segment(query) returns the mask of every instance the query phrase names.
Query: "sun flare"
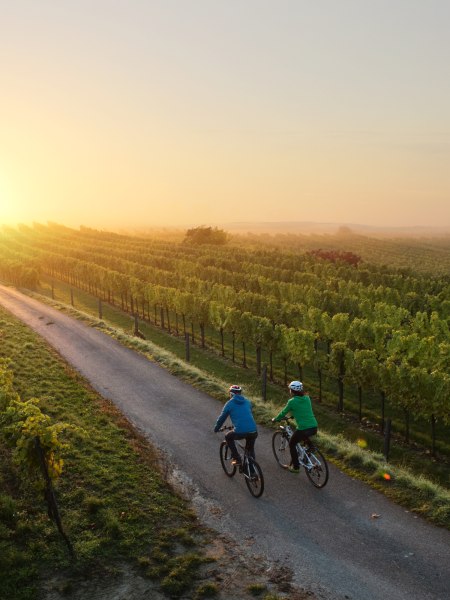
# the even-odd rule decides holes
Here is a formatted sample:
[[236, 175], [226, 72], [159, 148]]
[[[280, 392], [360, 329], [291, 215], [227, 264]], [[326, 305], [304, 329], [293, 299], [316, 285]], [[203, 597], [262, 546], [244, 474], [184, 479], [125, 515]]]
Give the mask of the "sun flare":
[[17, 203], [13, 199], [12, 190], [5, 177], [4, 178], [0, 172], [0, 220], [1, 224], [15, 224], [19, 220], [19, 215], [17, 209]]

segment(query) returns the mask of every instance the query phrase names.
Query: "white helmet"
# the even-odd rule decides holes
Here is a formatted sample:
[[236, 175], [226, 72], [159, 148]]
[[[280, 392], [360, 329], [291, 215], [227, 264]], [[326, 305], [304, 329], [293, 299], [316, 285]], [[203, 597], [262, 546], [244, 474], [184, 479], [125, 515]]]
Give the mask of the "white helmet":
[[237, 385], [231, 385], [229, 389], [229, 391], [230, 393], [238, 395], [241, 394], [242, 390], [241, 386]]
[[299, 392], [303, 391], [303, 386], [302, 382], [298, 381], [293, 381], [288, 385], [289, 389], [295, 392]]

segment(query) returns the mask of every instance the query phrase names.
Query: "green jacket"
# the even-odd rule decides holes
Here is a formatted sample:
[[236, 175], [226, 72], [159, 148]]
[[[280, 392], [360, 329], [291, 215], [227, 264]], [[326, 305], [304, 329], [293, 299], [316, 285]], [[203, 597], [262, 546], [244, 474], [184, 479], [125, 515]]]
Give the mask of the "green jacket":
[[305, 396], [295, 396], [289, 399], [286, 405], [278, 415], [274, 419], [276, 422], [289, 413], [294, 417], [296, 424], [298, 430], [304, 430], [316, 427], [318, 424], [313, 412], [311, 404], [311, 400], [309, 396], [303, 395]]

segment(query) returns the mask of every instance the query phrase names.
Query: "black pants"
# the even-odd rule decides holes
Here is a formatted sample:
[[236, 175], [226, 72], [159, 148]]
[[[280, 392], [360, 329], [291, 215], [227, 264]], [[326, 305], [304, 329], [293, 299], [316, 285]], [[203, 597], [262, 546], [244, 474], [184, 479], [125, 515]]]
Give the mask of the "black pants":
[[236, 447], [235, 440], [240, 440], [245, 438], [246, 442], [246, 449], [252, 458], [255, 458], [255, 454], [254, 449], [255, 443], [258, 433], [256, 432], [236, 433], [235, 430], [231, 430], [225, 435], [225, 439], [231, 451], [233, 459], [239, 460], [239, 455], [238, 451]]
[[292, 467], [296, 469], [300, 468], [299, 461], [296, 446], [300, 441], [309, 440], [309, 437], [317, 433], [317, 427], [304, 430], [296, 430], [293, 434], [289, 442], [290, 451], [291, 455]]

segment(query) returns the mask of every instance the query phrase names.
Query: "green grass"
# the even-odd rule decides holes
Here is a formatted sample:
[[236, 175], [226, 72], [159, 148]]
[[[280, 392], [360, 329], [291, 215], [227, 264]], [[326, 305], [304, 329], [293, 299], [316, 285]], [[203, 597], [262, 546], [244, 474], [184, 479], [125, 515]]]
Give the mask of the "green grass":
[[[113, 573], [115, 565], [122, 561], [129, 561], [137, 567], [145, 558], [147, 562], [146, 570], [154, 569], [153, 576], [170, 597], [176, 597], [194, 586], [205, 558], [201, 552], [210, 534], [200, 526], [189, 506], [165, 483], [150, 445], [134, 431], [119, 412], [95, 393], [34, 333], [0, 309], [0, 356], [11, 358], [15, 387], [23, 400], [40, 396], [42, 409], [57, 421], [67, 421], [78, 426], [80, 431], [67, 433], [69, 448], [65, 453], [63, 474], [57, 485], [56, 491], [64, 528], [75, 548], [76, 562], [72, 560], [54, 524], [47, 516], [45, 502], [20, 474], [11, 460], [10, 450], [0, 438], [0, 598], [11, 600], [37, 600], [41, 580], [56, 573], [65, 573], [67, 589], [71, 588], [71, 580], [92, 572]], [[166, 568], [158, 570], [159, 563], [155, 556], [163, 546]]]
[[[320, 426], [321, 443], [325, 445], [330, 459], [346, 472], [360, 478], [411, 510], [442, 526], [450, 528], [449, 510], [450, 498], [448, 489], [450, 468], [447, 461], [433, 459], [424, 447], [406, 447], [399, 438], [391, 447], [389, 467], [396, 472], [389, 482], [378, 475], [386, 470], [383, 452], [383, 440], [378, 431], [378, 426], [362, 426], [350, 415], [341, 416], [329, 406], [337, 404], [335, 396], [326, 389], [322, 403], [315, 402], [314, 407]], [[271, 426], [270, 419], [286, 402], [286, 393], [283, 387], [269, 382], [267, 386], [267, 402], [262, 401], [261, 382], [252, 368], [244, 369], [237, 363], [232, 363], [230, 359], [220, 357], [214, 350], [191, 346], [190, 364], [185, 362], [185, 343], [182, 337], [172, 335], [140, 319], [139, 330], [144, 333], [146, 340], [133, 337], [134, 320], [119, 309], [103, 304], [103, 321], [98, 320], [98, 300], [79, 290], [74, 291], [75, 308], [62, 304], [64, 300], [70, 302], [70, 288], [59, 282], [55, 288], [56, 302], [48, 299], [50, 284], [39, 291], [47, 295], [47, 301], [79, 318], [87, 320], [92, 326], [99, 327], [123, 343], [138, 350], [159, 363], [174, 374], [216, 398], [224, 400], [226, 395], [224, 391], [231, 382], [237, 382], [244, 386], [246, 394], [254, 401], [254, 412], [260, 424]], [[415, 489], [414, 481], [420, 482], [428, 481], [434, 490], [435, 501], [424, 502], [419, 484]], [[364, 443], [366, 449], [359, 448], [360, 440]]]
[[[188, 504], [166, 483], [153, 449], [147, 441], [136, 432], [114, 406], [100, 397], [34, 332], [0, 308], [0, 357], [10, 357], [15, 387], [23, 400], [33, 397], [41, 397], [41, 409], [56, 421], [66, 421], [80, 428], [66, 436], [69, 447], [64, 454], [64, 469], [55, 489], [64, 529], [75, 549], [76, 561], [72, 559], [54, 524], [47, 516], [45, 501], [23, 477], [11, 460], [11, 449], [6, 446], [0, 433], [0, 598], [11, 600], [39, 600], [44, 597], [42, 585], [70, 597], [71, 592], [92, 579], [109, 581], [122, 571], [124, 567], [151, 581], [151, 589], [158, 589], [167, 598], [213, 598], [229, 592], [229, 585], [217, 580], [218, 571], [230, 577], [235, 568], [226, 548], [218, 545], [217, 534], [202, 526]], [[247, 570], [242, 580], [232, 582], [233, 593], [244, 597], [249, 577], [257, 577], [269, 589], [273, 587], [264, 574], [255, 575], [259, 567], [249, 555], [245, 557]], [[171, 353], [159, 351], [157, 358], [181, 373], [182, 365]], [[140, 341], [116, 331], [117, 336], [132, 347]], [[203, 373], [194, 369], [189, 377], [197, 384], [203, 380]], [[103, 324], [85, 315], [77, 315], [94, 325], [104, 328]], [[217, 382], [215, 392], [222, 390]]]
[[264, 593], [265, 593], [267, 589], [265, 588], [267, 587], [262, 584], [251, 584], [247, 587], [247, 591], [253, 596], [260, 596]]

